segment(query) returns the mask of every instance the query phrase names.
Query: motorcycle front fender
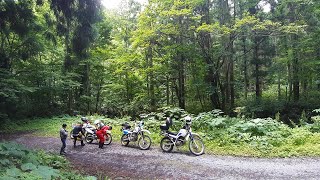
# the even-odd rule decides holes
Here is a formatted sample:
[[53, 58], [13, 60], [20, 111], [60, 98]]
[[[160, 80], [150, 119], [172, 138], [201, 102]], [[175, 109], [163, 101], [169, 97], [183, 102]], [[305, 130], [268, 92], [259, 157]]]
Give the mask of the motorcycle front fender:
[[143, 132], [148, 132], [146, 133], [151, 134], [151, 132], [147, 130], [140, 130]]
[[[200, 135], [196, 133], [191, 133], [192, 137], [197, 136], [201, 137], [200, 136]], [[190, 135], [189, 133], [186, 137], [186, 140], [189, 140], [190, 136]]]
[[193, 137], [194, 136], [201, 136], [199, 134], [195, 133], [191, 133]]

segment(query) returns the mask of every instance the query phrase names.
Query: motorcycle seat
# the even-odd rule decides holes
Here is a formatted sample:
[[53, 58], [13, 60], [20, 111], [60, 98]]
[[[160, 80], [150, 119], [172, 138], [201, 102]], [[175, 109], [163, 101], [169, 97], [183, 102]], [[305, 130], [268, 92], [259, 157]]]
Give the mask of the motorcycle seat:
[[161, 125], [160, 124], [160, 129], [166, 131], [170, 128], [165, 124]]
[[122, 124], [122, 128], [127, 130], [131, 128], [131, 126], [126, 122]]
[[178, 133], [174, 132], [167, 131], [168, 134], [176, 136], [177, 134]]

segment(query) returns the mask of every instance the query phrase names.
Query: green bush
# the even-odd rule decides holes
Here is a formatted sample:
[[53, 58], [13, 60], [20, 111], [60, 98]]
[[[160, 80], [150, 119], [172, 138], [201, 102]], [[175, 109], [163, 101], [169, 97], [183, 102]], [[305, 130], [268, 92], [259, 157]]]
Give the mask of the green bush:
[[21, 179], [80, 179], [96, 179], [95, 177], [89, 176], [88, 177], [79, 175], [74, 172], [67, 170], [72, 168], [71, 167], [66, 159], [60, 156], [45, 153], [42, 151], [37, 152], [28, 149], [20, 145], [15, 143], [10, 143], [4, 142], [0, 144], [0, 180]]

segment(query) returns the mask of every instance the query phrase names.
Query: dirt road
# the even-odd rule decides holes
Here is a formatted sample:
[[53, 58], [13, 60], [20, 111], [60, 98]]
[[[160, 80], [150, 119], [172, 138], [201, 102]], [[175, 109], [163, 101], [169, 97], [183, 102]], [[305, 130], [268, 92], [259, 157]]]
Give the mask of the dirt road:
[[[163, 153], [158, 145], [154, 145], [150, 150], [143, 151], [133, 144], [132, 146], [126, 147], [121, 146], [118, 142], [113, 142], [104, 149], [99, 149], [97, 144], [88, 144], [82, 147], [73, 148], [71, 140], [67, 140], [67, 153], [66, 157], [79, 169], [91, 175], [105, 175], [114, 179], [320, 179], [320, 158], [281, 158], [271, 159], [257, 158], [237, 157], [204, 155], [200, 156], [193, 156], [188, 152], [174, 149], [173, 153]], [[56, 138], [40, 137], [36, 137], [29, 134], [24, 134], [15, 138], [15, 141], [30, 148], [37, 149], [43, 149], [49, 152], [58, 153], [61, 145], [60, 139]], [[11, 137], [4, 139], [13, 139]]]

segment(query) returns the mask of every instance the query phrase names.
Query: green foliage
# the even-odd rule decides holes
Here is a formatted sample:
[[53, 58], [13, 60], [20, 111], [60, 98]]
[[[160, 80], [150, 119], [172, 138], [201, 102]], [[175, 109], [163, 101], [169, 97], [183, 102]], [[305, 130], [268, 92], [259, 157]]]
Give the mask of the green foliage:
[[[267, 118], [245, 119], [247, 118], [234, 118], [224, 115], [221, 110], [213, 110], [193, 117], [192, 128], [193, 132], [199, 133], [205, 142], [207, 153], [211, 153], [229, 155], [254, 156], [279, 156], [283, 157], [292, 156], [313, 156], [320, 155], [319, 140], [320, 136], [318, 132], [319, 128], [319, 118], [314, 116], [314, 124], [304, 124], [299, 127], [292, 128], [275, 119]], [[134, 119], [131, 117], [118, 118], [112, 119], [99, 116], [88, 116], [89, 120], [93, 122], [94, 120], [99, 119], [105, 123], [113, 126], [112, 134], [115, 141], [119, 141], [122, 134], [120, 130], [122, 123], [127, 122], [134, 126], [134, 120], [137, 122], [143, 120], [145, 124], [145, 128], [150, 131], [152, 140], [155, 146], [159, 143], [161, 139], [159, 126], [165, 123], [165, 119], [170, 116], [174, 118], [173, 126], [169, 129], [173, 131], [178, 131], [184, 124], [183, 118], [190, 113], [178, 108], [168, 108], [160, 108], [158, 112], [143, 114], [138, 118]], [[8, 129], [26, 131], [26, 130], [33, 131], [38, 135], [42, 135], [58, 137], [58, 131], [62, 123], [67, 123], [69, 132], [72, 124], [78, 122], [80, 117], [67, 117], [57, 117], [50, 119], [43, 119], [25, 120], [23, 128], [18, 124], [9, 124], [10, 128], [6, 126]], [[9, 147], [11, 146], [3, 145], [10, 152], [11, 156], [18, 158], [26, 156], [28, 158], [22, 158], [21, 164], [25, 170], [35, 168], [30, 163], [37, 165], [43, 165], [38, 160], [39, 155], [43, 163], [55, 169], [60, 169], [67, 165], [61, 156], [48, 156], [43, 152], [38, 152], [36, 156], [31, 153], [27, 154], [22, 151], [18, 151]], [[1, 159], [0, 164], [6, 166], [13, 163], [8, 159]], [[0, 151], [2, 155], [8, 151]]]
[[312, 111], [316, 113], [315, 115], [311, 117], [312, 123], [313, 124], [309, 124], [305, 126], [309, 127], [311, 132], [315, 132], [320, 133], [320, 117], [319, 112], [320, 114], [320, 109], [316, 109]]
[[234, 132], [243, 133], [248, 133], [252, 135], [250, 136], [265, 136], [268, 132], [277, 131], [281, 126], [282, 125], [278, 122], [270, 118], [265, 119], [257, 118], [258, 119], [254, 119], [247, 121], [240, 121], [233, 126], [234, 129], [233, 130]]
[[[0, 2], [2, 18], [0, 24], [0, 119], [6, 131], [19, 130], [33, 130], [42, 135], [56, 135], [56, 129], [66, 122], [70, 127], [78, 119], [73, 117], [33, 118], [54, 116], [61, 114], [102, 114], [114, 119], [102, 118], [118, 127], [124, 121], [138, 120], [139, 113], [155, 111], [159, 107], [159, 112], [149, 114], [146, 125], [154, 131], [158, 132], [158, 125], [164, 122], [165, 117], [172, 117], [175, 121], [173, 129], [177, 130], [182, 124], [182, 118], [188, 114], [185, 110], [166, 106], [178, 106], [198, 115], [194, 117], [194, 130], [199, 131], [216, 146], [234, 148], [238, 145], [251, 153], [250, 146], [269, 153], [275, 147], [281, 147], [290, 132], [305, 137], [302, 131], [292, 132], [283, 126], [280, 121], [295, 128], [303, 127], [314, 133], [319, 132], [319, 117], [311, 115], [311, 111], [320, 106], [319, 79], [319, 63], [320, 25], [319, 1], [308, 4], [307, 0], [271, 2], [270, 12], [264, 12], [262, 8], [253, 1], [236, 1], [234, 12], [230, 10], [230, 4], [226, 1], [206, 1], [198, 0], [190, 1], [152, 0], [144, 8], [137, 2], [132, 2], [117, 12], [102, 12], [97, 1], [41, 1], [9, 0]], [[231, 116], [235, 106], [240, 106], [235, 111], [237, 118], [225, 116], [215, 109], [219, 108]], [[276, 121], [266, 118], [275, 116]], [[298, 147], [299, 140], [293, 145]], [[234, 142], [240, 140], [240, 145]], [[116, 129], [117, 134], [122, 133]]]
[[67, 169], [71, 168], [67, 160], [60, 156], [44, 153], [43, 151], [37, 152], [29, 150], [18, 144], [12, 143], [2, 142], [0, 145], [0, 179], [95, 179], [95, 177], [89, 176], [87, 177], [79, 175], [72, 171], [68, 171]]
[[[270, 117], [279, 111], [283, 122], [298, 124], [303, 109], [309, 121], [309, 111], [319, 106], [319, 95], [317, 81], [319, 77], [318, 60], [319, 28], [319, 2], [308, 3], [304, 0], [297, 2], [284, 1], [271, 3], [271, 12], [264, 12], [261, 7], [250, 1], [240, 1], [236, 3], [235, 11], [230, 11], [229, 3], [212, 1], [206, 2], [199, 0], [188, 1], [156, 0], [150, 1], [144, 8], [137, 2], [131, 2], [117, 12], [102, 11], [97, 1], [29, 1], [18, 0], [14, 1], [1, 1], [0, 8], [4, 17], [0, 24], [0, 119], [14, 119], [39, 116], [45, 117], [68, 113], [72, 115], [75, 111], [85, 114], [101, 113], [110, 117], [136, 116], [142, 112], [149, 112], [165, 106], [179, 106], [193, 113], [198, 113], [220, 108], [232, 116], [232, 109], [236, 106], [246, 107], [245, 117], [260, 118]], [[299, 81], [303, 90], [299, 91], [300, 101], [310, 105], [289, 111], [293, 103], [293, 81]], [[262, 97], [254, 97], [255, 100], [246, 100], [255, 92], [254, 84], [261, 85]], [[217, 120], [216, 124], [221, 124], [221, 120]], [[249, 84], [244, 85], [245, 78]]]

